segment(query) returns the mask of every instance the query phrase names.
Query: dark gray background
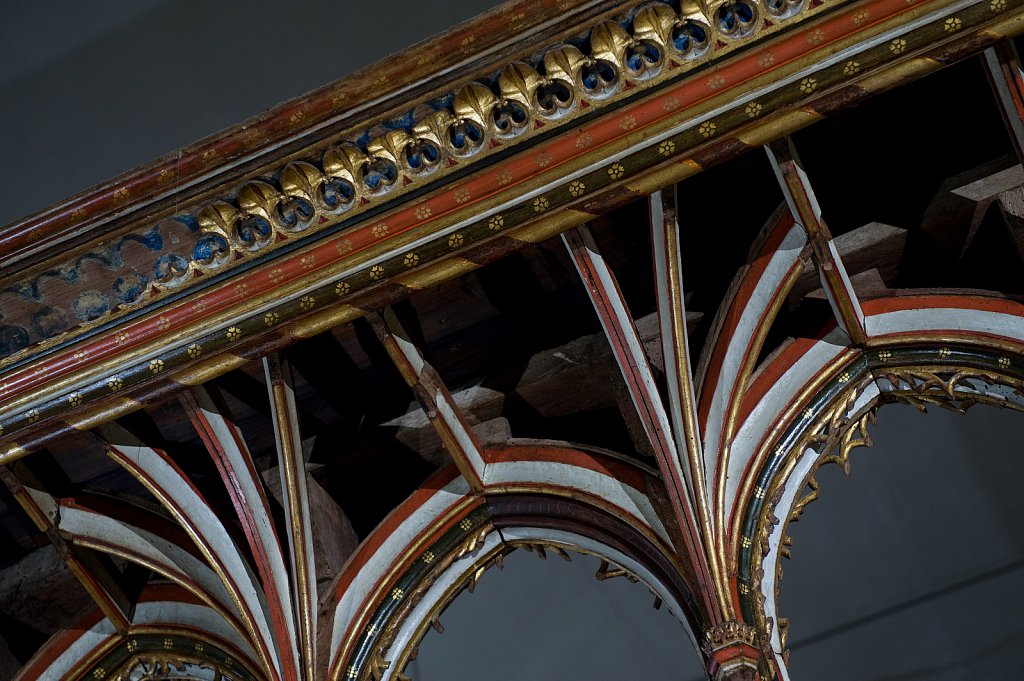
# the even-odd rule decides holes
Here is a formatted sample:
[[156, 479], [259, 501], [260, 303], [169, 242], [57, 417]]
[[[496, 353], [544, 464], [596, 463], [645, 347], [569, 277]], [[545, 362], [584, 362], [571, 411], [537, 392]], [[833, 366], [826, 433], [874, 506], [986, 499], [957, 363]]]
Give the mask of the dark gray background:
[[[347, 3], [206, 2], [198, 0], [94, 0], [87, 2], [10, 3], [0, 24], [0, 223], [10, 221], [330, 81], [497, 4], [433, 0], [425, 2]], [[979, 408], [963, 416], [940, 411], [924, 416], [907, 407], [888, 407], [875, 431], [877, 447], [856, 452], [851, 481], [834, 466], [821, 472], [822, 497], [792, 531], [794, 559], [785, 564], [781, 613], [792, 618], [793, 678], [805, 681], [928, 679], [939, 681], [1022, 678], [1018, 652], [1024, 648], [1024, 567], [1023, 432], [1019, 413]], [[448, 632], [428, 635], [413, 669], [415, 681], [589, 679], [697, 679], [701, 674], [697, 655], [680, 627], [665, 611], [653, 611], [648, 589], [619, 580], [596, 583], [594, 560], [579, 556], [571, 563], [513, 554], [503, 573], [487, 573], [475, 594], [458, 599], [443, 619]]]

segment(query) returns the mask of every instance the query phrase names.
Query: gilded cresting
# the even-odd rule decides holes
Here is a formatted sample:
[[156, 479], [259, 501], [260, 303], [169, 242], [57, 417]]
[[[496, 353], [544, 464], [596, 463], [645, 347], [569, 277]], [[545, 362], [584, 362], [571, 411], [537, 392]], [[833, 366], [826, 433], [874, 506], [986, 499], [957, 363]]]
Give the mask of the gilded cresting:
[[[554, 131], [694, 69], [701, 69], [739, 48], [760, 40], [826, 8], [824, 3], [788, 0], [684, 2], [679, 12], [666, 2], [650, 3], [629, 11], [619, 22], [603, 21], [567, 44], [554, 45], [530, 62], [518, 61], [504, 65], [495, 77], [469, 83], [443, 97], [426, 102], [387, 121], [371, 123], [357, 142], [345, 141], [303, 153], [308, 158], [260, 170], [253, 179], [224, 193], [230, 197], [176, 211], [157, 219], [147, 216], [132, 232], [98, 248], [8, 285], [7, 301], [0, 293], [0, 308], [8, 322], [0, 331], [0, 365], [14, 363], [42, 341], [44, 349], [66, 340], [75, 329], [85, 330], [176, 293], [184, 286], [207, 286], [211, 275], [243, 267], [248, 260], [293, 247], [295, 238], [348, 227], [395, 203], [399, 197], [417, 194], [441, 178], [475, 169], [519, 142], [550, 136]], [[98, 261], [106, 263], [102, 269], [92, 268], [89, 287], [65, 305], [39, 287], [75, 287], [83, 268]], [[125, 262], [121, 252], [127, 247], [145, 249], [145, 262]]]

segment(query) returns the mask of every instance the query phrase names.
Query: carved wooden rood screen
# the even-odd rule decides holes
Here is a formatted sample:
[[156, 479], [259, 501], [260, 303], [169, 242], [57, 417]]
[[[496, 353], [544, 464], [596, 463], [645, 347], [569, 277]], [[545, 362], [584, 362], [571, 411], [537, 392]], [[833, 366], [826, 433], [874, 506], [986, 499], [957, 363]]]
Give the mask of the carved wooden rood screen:
[[[882, 402], [1024, 408], [1024, 208], [1022, 75], [1012, 40], [1024, 27], [1022, 0], [731, 0], [702, 2], [514, 1], [393, 58], [0, 231], [0, 453], [6, 517], [24, 520], [23, 536], [4, 530], [5, 554], [20, 559], [47, 544], [93, 602], [90, 614], [53, 634], [23, 667], [19, 679], [403, 680], [422, 636], [449, 603], [516, 547], [590, 553], [647, 585], [693, 636], [712, 679], [788, 679], [787, 625], [776, 604], [787, 526], [817, 494], [816, 469], [869, 442], [867, 425]], [[912, 180], [944, 171], [923, 157], [893, 159], [829, 158], [820, 141], [895, 139], [888, 126], [946, 136], [928, 147], [965, 164], [953, 186]], [[907, 228], [857, 220], [871, 204], [906, 207]], [[1001, 113], [1006, 127], [994, 128], [943, 116], [945, 110]]]

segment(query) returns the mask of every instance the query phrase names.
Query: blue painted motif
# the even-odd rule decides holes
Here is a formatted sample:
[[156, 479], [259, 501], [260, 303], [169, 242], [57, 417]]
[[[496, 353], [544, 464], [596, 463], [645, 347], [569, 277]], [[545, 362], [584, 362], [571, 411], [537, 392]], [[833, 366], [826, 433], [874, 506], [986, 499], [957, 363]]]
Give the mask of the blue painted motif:
[[[272, 228], [269, 222], [260, 216], [250, 215], [239, 222], [237, 229], [237, 234], [240, 240], [247, 246], [254, 246], [258, 243], [263, 242], [271, 236]], [[227, 245], [225, 241], [225, 253], [227, 249]]]
[[378, 159], [369, 164], [365, 167], [363, 180], [367, 187], [372, 191], [379, 189], [394, 182], [398, 174], [396, 166], [391, 162], [385, 159]]
[[292, 197], [279, 203], [277, 207], [277, 212], [282, 224], [287, 228], [294, 228], [301, 223], [307, 223], [311, 220], [315, 213], [314, 209], [311, 203], [304, 199], [299, 197]]
[[203, 235], [197, 242], [193, 250], [192, 259], [204, 263], [210, 263], [216, 256], [228, 253], [228, 243], [221, 235], [213, 233], [209, 233]]
[[81, 292], [72, 304], [72, 309], [78, 318], [85, 321], [93, 320], [107, 313], [110, 308], [110, 302], [108, 297], [104, 294], [95, 290]]
[[25, 329], [12, 325], [0, 326], [0, 357], [4, 357], [20, 350], [28, 346], [29, 342], [29, 336]]
[[133, 303], [140, 299], [145, 292], [148, 281], [147, 277], [136, 272], [130, 272], [116, 279], [112, 288], [115, 298], [119, 303], [128, 304]]
[[155, 280], [160, 281], [166, 281], [184, 275], [188, 269], [188, 260], [180, 255], [174, 254], [165, 254], [157, 259], [154, 265], [153, 274]]
[[351, 202], [355, 195], [354, 186], [346, 180], [339, 178], [333, 178], [321, 186], [321, 193], [324, 203], [329, 209], [333, 210]]

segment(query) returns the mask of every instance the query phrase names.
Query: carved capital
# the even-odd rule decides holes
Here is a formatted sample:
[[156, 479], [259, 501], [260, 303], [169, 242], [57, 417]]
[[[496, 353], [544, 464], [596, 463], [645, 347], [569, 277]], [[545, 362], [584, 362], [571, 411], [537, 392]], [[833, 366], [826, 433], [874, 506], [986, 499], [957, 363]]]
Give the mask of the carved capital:
[[763, 681], [758, 667], [761, 657], [759, 642], [761, 638], [755, 628], [741, 622], [729, 621], [720, 624], [706, 631], [703, 642], [704, 651], [708, 658], [708, 668], [709, 678], [713, 681]]

